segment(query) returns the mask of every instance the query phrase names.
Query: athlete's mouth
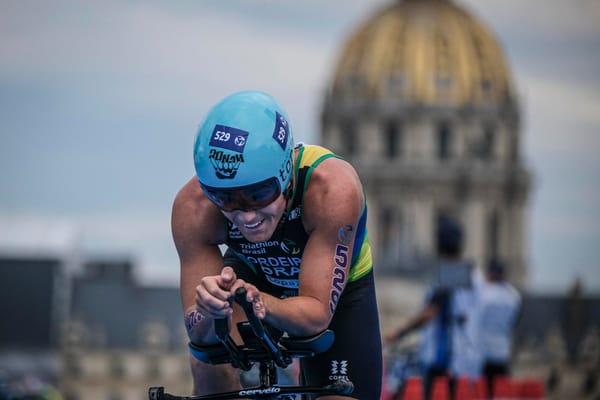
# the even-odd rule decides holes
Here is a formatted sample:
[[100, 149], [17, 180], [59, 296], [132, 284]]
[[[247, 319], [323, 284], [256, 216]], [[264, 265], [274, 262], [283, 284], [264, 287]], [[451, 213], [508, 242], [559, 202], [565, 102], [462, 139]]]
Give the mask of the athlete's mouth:
[[264, 220], [265, 219], [262, 219], [254, 223], [250, 224], [244, 224], [244, 227], [248, 229], [252, 229], [256, 228], [260, 225], [261, 225]]

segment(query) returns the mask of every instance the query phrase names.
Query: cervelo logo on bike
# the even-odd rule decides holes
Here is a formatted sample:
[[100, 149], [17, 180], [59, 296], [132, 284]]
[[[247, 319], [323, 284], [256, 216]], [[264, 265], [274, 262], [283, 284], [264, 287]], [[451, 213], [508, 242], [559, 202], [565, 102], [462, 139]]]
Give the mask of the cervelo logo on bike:
[[259, 394], [259, 395], [266, 394], [275, 394], [280, 392], [282, 390], [278, 387], [268, 387], [270, 388], [258, 389], [253, 389], [243, 390], [239, 392], [238, 391], [238, 396], [256, 395]]

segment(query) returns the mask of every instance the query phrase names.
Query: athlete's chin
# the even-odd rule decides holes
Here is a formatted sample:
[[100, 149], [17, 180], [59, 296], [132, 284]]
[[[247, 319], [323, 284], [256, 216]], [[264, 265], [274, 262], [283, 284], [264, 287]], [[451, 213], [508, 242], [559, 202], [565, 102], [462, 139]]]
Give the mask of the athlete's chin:
[[247, 241], [254, 243], [263, 242], [269, 240], [273, 234], [273, 230], [269, 229], [241, 229], [241, 232]]
[[246, 232], [242, 232], [244, 236], [249, 242], [253, 243], [257, 243], [267, 241], [271, 236], [270, 234], [264, 233], [251, 232], [251, 233]]

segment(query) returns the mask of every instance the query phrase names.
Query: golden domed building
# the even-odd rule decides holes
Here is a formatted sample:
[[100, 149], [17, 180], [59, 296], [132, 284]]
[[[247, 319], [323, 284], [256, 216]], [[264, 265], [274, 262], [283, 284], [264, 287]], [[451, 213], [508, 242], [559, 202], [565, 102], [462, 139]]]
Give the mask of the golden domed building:
[[465, 255], [481, 267], [490, 257], [501, 257], [509, 266], [509, 279], [519, 287], [525, 287], [527, 280], [527, 203], [531, 180], [522, 158], [519, 107], [517, 94], [500, 44], [485, 26], [461, 7], [449, 0], [397, 0], [370, 18], [350, 36], [342, 51], [324, 101], [321, 143], [344, 156], [357, 168], [364, 182], [369, 202], [370, 233], [378, 272], [398, 275], [404, 275], [423, 270], [434, 258], [436, 225], [442, 216], [451, 216], [462, 222], [465, 232]]

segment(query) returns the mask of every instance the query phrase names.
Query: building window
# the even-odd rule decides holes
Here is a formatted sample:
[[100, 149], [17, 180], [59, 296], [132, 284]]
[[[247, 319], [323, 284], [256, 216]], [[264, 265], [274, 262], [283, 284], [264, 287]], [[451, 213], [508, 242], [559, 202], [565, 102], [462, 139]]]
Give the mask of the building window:
[[161, 376], [160, 361], [160, 357], [159, 357], [155, 355], [152, 355], [148, 357], [147, 362], [147, 377], [152, 379], [154, 378], [158, 378]]
[[481, 83], [481, 86], [483, 93], [487, 95], [491, 90], [492, 86], [491, 80], [489, 79], [482, 79], [480, 83]]
[[381, 242], [384, 248], [388, 247], [390, 244], [390, 240], [392, 232], [392, 226], [393, 212], [390, 207], [385, 207], [381, 210], [380, 217], [380, 221], [381, 231], [382, 235]]
[[509, 141], [510, 139], [509, 145], [508, 156], [508, 160], [511, 162], [517, 162], [519, 158], [519, 149], [518, 142], [515, 137], [510, 136]]
[[396, 74], [391, 76], [388, 80], [387, 89], [388, 89], [388, 93], [392, 95], [401, 95], [403, 92], [404, 87], [405, 83], [403, 78], [400, 74]]
[[125, 360], [121, 357], [117, 355], [114, 355], [110, 361], [110, 376], [116, 378], [123, 378], [126, 373], [125, 362]]
[[381, 210], [379, 216], [380, 236], [381, 234], [380, 242], [380, 253], [382, 256], [382, 263], [384, 268], [393, 268], [394, 264], [393, 254], [395, 245], [397, 246], [393, 239], [394, 221], [394, 210], [389, 206], [384, 206]]
[[435, 79], [435, 83], [437, 88], [442, 89], [449, 89], [452, 83], [452, 79], [450, 76], [444, 75], [437, 75]]
[[488, 260], [494, 258], [498, 257], [499, 239], [499, 219], [498, 212], [495, 210], [490, 213], [488, 218], [486, 230], [486, 254]]
[[69, 354], [65, 356], [64, 361], [65, 371], [67, 375], [73, 378], [78, 378], [82, 376], [83, 372], [79, 357], [73, 354]]
[[479, 148], [479, 157], [483, 160], [492, 160], [494, 157], [495, 132], [492, 126], [486, 126], [483, 131]]
[[352, 121], [346, 121], [342, 123], [341, 142], [342, 140], [341, 147], [345, 156], [351, 156], [355, 154], [356, 150], [357, 133], [356, 132], [355, 123]]
[[360, 72], [358, 72], [352, 75], [351, 75], [347, 82], [350, 94], [353, 95], [358, 96], [362, 95], [365, 91], [367, 85], [366, 84], [365, 78], [360, 75]]
[[387, 158], [391, 159], [395, 159], [401, 155], [401, 148], [402, 132], [398, 123], [394, 121], [390, 121], [386, 124], [385, 131], [385, 143], [386, 145], [384, 151]]
[[64, 400], [80, 400], [80, 398], [77, 393], [69, 390], [64, 395]]
[[439, 160], [446, 160], [450, 158], [451, 132], [449, 125], [446, 123], [442, 123], [438, 126], [437, 137], [437, 155]]
[[120, 392], [115, 389], [113, 389], [109, 395], [109, 397], [108, 395], [109, 400], [123, 400], [126, 398]]
[[454, 256], [458, 257], [462, 256], [462, 252], [464, 243], [464, 228], [460, 219], [456, 216], [457, 213], [450, 209], [440, 209], [437, 213], [435, 221], [434, 241], [436, 251], [438, 255], [442, 253], [448, 256]]

